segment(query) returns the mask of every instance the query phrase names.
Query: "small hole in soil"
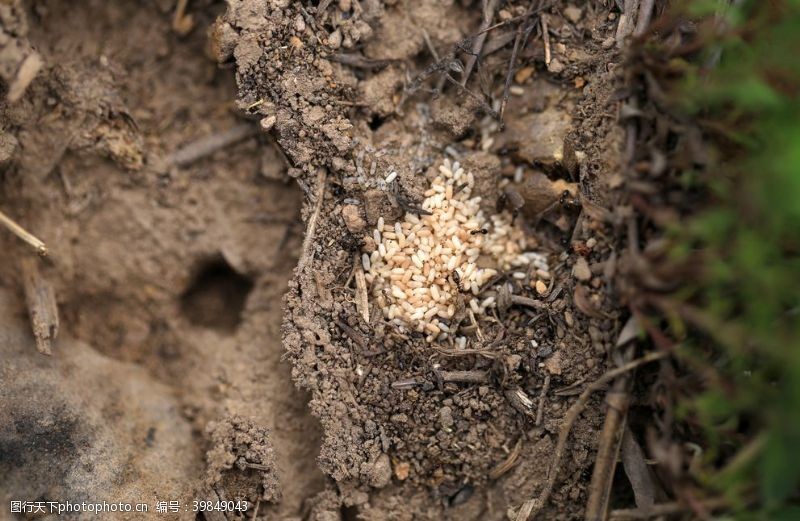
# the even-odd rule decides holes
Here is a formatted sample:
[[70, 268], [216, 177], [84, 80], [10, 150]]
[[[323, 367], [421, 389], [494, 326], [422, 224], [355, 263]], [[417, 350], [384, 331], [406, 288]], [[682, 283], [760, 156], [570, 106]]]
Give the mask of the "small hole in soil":
[[374, 130], [378, 130], [384, 123], [385, 122], [385, 118], [383, 118], [377, 115], [373, 115], [369, 122], [369, 125], [370, 129]]
[[247, 297], [253, 286], [252, 281], [235, 272], [223, 259], [219, 258], [213, 260], [202, 266], [192, 284], [182, 297], [182, 310], [185, 317], [194, 325], [226, 332], [233, 332], [240, 323], [242, 311]]
[[349, 506], [342, 505], [341, 510], [341, 517], [343, 521], [357, 521], [359, 513], [359, 510], [357, 506]]

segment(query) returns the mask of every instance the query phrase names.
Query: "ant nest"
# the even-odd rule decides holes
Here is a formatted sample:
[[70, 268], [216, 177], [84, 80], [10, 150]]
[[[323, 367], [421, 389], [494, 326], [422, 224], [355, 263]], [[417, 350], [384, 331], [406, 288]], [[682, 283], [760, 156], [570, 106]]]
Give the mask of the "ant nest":
[[[401, 327], [425, 334], [427, 342], [443, 341], [451, 334], [450, 323], [456, 313], [457, 298], [462, 295], [474, 320], [496, 306], [495, 296], [480, 299], [481, 289], [501, 270], [505, 272], [532, 264], [541, 271], [547, 271], [546, 259], [541, 254], [526, 251], [526, 234], [513, 224], [507, 212], [486, 217], [480, 207], [481, 197], [471, 197], [474, 184], [474, 175], [446, 158], [420, 207], [431, 215], [407, 213], [403, 219], [392, 224], [386, 224], [381, 216], [372, 235], [377, 249], [370, 254], [362, 253], [366, 281], [372, 285], [372, 292], [386, 319]], [[457, 344], [463, 348], [466, 342], [465, 337], [456, 337]]]

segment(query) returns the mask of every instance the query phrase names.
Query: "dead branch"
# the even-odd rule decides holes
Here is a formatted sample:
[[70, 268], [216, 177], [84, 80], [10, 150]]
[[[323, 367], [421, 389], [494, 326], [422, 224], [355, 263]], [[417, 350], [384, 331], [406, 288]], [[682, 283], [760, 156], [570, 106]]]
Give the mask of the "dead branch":
[[23, 257], [20, 262], [27, 307], [36, 344], [37, 350], [41, 353], [48, 356], [52, 354], [52, 344], [58, 335], [59, 325], [59, 318], [55, 294], [53, 288], [40, 272], [37, 259], [29, 257]]
[[546, 504], [554, 487], [564, 454], [568, 438], [573, 426], [588, 402], [592, 394], [619, 376], [640, 366], [669, 356], [668, 352], [651, 352], [644, 356], [615, 369], [609, 371], [587, 386], [576, 401], [567, 412], [560, 430], [556, 447], [550, 467], [546, 484], [538, 498], [531, 499], [523, 504], [517, 514], [516, 521], [527, 521], [531, 515], [536, 515]]

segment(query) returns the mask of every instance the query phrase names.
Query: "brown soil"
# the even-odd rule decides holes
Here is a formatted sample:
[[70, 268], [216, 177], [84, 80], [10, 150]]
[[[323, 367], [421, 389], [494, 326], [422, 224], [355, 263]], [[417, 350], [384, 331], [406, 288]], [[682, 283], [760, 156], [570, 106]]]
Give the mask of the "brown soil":
[[[483, 57], [464, 90], [431, 66], [481, 26], [480, 6], [466, 2], [321, 2], [325, 11], [282, 0], [190, 1], [194, 28], [183, 38], [172, 28], [173, 2], [167, 0], [62, 2], [38, 0], [1, 18], [16, 53], [0, 53], [0, 79], [10, 84], [15, 64], [36, 51], [44, 64], [18, 102], [0, 102], [0, 208], [44, 240], [52, 253], [41, 269], [57, 295], [62, 329], [51, 360], [40, 357], [19, 322], [25, 311], [18, 262], [33, 253], [5, 231], [0, 234], [0, 350], [0, 499], [152, 501], [180, 499], [249, 500], [264, 519], [503, 519], [543, 490], [559, 429], [576, 394], [603, 373], [621, 325], [610, 286], [614, 265], [609, 237], [618, 223], [601, 211], [619, 161], [620, 133], [608, 103], [615, 80], [614, 14], [595, 3], [552, 2], [546, 13], [549, 65], [538, 19], [520, 56], [502, 130], [483, 96], [500, 99], [522, 4], [505, 5], [496, 20], [512, 20], [488, 33]], [[475, 173], [486, 212], [521, 199], [519, 219], [549, 258], [551, 279], [544, 294], [510, 275], [488, 290], [507, 303], [470, 335], [467, 352], [398, 334], [372, 305], [368, 323], [357, 310], [353, 268], [379, 215], [391, 223], [417, 202], [444, 156], [455, 157]], [[598, 397], [575, 424], [553, 494], [542, 515], [546, 519], [580, 519], [604, 409]], [[195, 161], [183, 160], [204, 137], [239, 134], [239, 139]], [[448, 381], [443, 372], [481, 371], [482, 382]], [[539, 307], [510, 305], [509, 293], [534, 299]], [[91, 481], [82, 461], [98, 466]], [[43, 471], [54, 458], [61, 461], [56, 472]], [[393, 170], [399, 174], [389, 187], [383, 179]]]

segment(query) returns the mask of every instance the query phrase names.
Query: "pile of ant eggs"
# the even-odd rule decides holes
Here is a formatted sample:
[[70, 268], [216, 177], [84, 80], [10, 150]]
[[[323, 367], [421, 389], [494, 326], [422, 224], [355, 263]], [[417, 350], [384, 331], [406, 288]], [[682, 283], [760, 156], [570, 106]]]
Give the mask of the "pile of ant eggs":
[[[534, 265], [547, 271], [546, 259], [540, 254], [526, 251], [526, 234], [513, 224], [509, 214], [501, 213], [486, 217], [480, 207], [481, 197], [472, 197], [475, 180], [472, 172], [467, 172], [456, 162], [445, 159], [425, 196], [419, 215], [408, 212], [402, 220], [389, 224], [381, 217], [372, 233], [375, 246], [374, 252], [361, 254], [366, 281], [385, 318], [400, 327], [423, 333], [428, 342], [442, 341], [452, 334], [450, 324], [455, 315], [458, 296], [462, 295], [473, 320], [485, 314], [496, 305], [495, 296], [481, 297], [482, 288], [499, 273]], [[458, 336], [457, 342], [462, 345], [466, 339]]]

